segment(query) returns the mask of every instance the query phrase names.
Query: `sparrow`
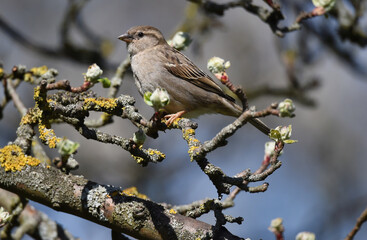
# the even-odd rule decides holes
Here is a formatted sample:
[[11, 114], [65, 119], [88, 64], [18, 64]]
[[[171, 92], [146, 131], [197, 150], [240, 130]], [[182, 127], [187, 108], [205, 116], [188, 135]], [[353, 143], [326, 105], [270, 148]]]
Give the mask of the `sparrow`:
[[[236, 117], [240, 116], [243, 111], [242, 107], [236, 104], [234, 99], [230, 96], [224, 93], [220, 86], [214, 82], [212, 78], [200, 69], [187, 57], [179, 51], [169, 45], [161, 32], [157, 28], [150, 26], [136, 26], [131, 28], [125, 33], [118, 37], [118, 38], [126, 43], [131, 62], [131, 67], [137, 88], [142, 96], [147, 92], [154, 92], [155, 89], [160, 88], [167, 90], [170, 99], [169, 104], [164, 107], [166, 123], [168, 126], [177, 118], [182, 117], [193, 118], [203, 114], [217, 113]], [[266, 135], [270, 134], [270, 129], [262, 122], [259, 119], [253, 118], [248, 121]]]

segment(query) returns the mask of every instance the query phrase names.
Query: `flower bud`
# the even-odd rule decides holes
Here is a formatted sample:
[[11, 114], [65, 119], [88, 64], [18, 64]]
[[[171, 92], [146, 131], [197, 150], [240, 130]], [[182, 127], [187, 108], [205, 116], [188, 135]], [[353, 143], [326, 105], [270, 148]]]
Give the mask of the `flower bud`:
[[274, 233], [280, 233], [284, 231], [283, 220], [282, 218], [277, 218], [272, 220], [270, 226], [269, 225], [269, 230]]
[[189, 34], [185, 32], [180, 31], [176, 33], [172, 39], [173, 40], [169, 40], [168, 43], [169, 45], [180, 51], [185, 49], [185, 48], [189, 46], [189, 45], [192, 41], [192, 40]]
[[214, 74], [225, 72], [230, 66], [230, 62], [218, 57], [211, 57], [213, 58], [209, 59], [207, 66], [208, 70]]
[[313, 3], [315, 7], [322, 7], [325, 11], [326, 12], [330, 11], [335, 5], [336, 0], [312, 0], [312, 4]]
[[133, 134], [133, 139], [134, 143], [138, 145], [139, 146], [143, 145], [146, 139], [146, 136], [144, 132], [140, 129]]
[[279, 114], [280, 117], [293, 117], [296, 115], [293, 113], [295, 110], [295, 105], [294, 105], [292, 100], [290, 99], [285, 99], [284, 101], [280, 102], [278, 106]]
[[282, 126], [284, 127], [279, 126], [274, 129], [271, 129], [271, 131], [269, 135], [269, 137], [275, 141], [282, 141], [285, 143], [289, 144], [297, 142], [297, 140], [294, 140], [290, 139], [292, 130], [292, 126], [290, 124], [287, 128], [287, 126]]
[[10, 217], [9, 211], [8, 213], [3, 207], [0, 207], [0, 227], [7, 223]]
[[62, 156], [66, 155], [70, 155], [72, 154], [79, 148], [80, 144], [77, 142], [72, 141], [68, 139], [64, 138], [57, 144], [58, 150], [58, 151]]
[[163, 108], [167, 105], [169, 104], [170, 100], [168, 92], [165, 89], [161, 88], [157, 88], [153, 93], [149, 92], [146, 92], [144, 95], [144, 100], [148, 105], [153, 107], [155, 110], [159, 110]]
[[266, 142], [265, 145], [265, 155], [271, 157], [273, 154], [274, 156], [275, 150], [274, 152], [275, 146], [275, 142], [273, 141], [268, 141], [270, 142]]
[[311, 232], [301, 232], [296, 235], [296, 240], [316, 240], [315, 234]]
[[94, 63], [88, 67], [87, 73], [85, 74], [86, 80], [92, 82], [96, 82], [103, 73], [103, 72], [98, 65]]

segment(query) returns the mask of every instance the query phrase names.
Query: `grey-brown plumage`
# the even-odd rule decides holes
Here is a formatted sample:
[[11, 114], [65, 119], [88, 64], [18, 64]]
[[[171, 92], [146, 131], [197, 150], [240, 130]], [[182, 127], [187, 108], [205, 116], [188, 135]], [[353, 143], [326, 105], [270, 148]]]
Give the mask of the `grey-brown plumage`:
[[[238, 117], [242, 112], [242, 108], [236, 104], [233, 98], [225, 94], [219, 86], [213, 81], [211, 77], [197, 67], [191, 60], [168, 44], [159, 30], [150, 26], [137, 26], [132, 28], [118, 38], [127, 43], [127, 47], [131, 60], [131, 66], [136, 84], [141, 95], [148, 91], [152, 92], [159, 87], [166, 89], [170, 97], [170, 102], [164, 109], [167, 113], [168, 123], [171, 123], [176, 118], [180, 116], [189, 117], [194, 117], [208, 113], [218, 113], [226, 115]], [[269, 134], [270, 130], [264, 123], [257, 119], [251, 119], [249, 122], [266, 134]]]

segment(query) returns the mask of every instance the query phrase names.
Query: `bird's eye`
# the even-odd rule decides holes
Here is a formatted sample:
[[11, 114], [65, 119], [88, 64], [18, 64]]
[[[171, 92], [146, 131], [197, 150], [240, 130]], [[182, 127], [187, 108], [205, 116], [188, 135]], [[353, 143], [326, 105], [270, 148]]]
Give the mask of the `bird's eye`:
[[144, 33], [143, 32], [139, 32], [137, 35], [139, 36], [137, 37], [141, 37], [140, 38], [144, 36]]

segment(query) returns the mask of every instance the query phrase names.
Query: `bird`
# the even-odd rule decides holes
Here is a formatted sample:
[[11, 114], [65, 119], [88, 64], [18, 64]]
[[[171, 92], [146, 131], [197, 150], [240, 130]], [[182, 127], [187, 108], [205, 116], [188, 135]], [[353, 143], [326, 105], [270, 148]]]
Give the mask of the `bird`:
[[[243, 112], [243, 108], [236, 103], [234, 98], [224, 93], [221, 87], [207, 74], [198, 67], [185, 55], [168, 44], [161, 31], [154, 27], [150, 26], [134, 26], [125, 33], [117, 37], [126, 43], [131, 62], [131, 68], [135, 82], [139, 92], [143, 97], [145, 92], [153, 92], [158, 88], [165, 89], [169, 96], [170, 102], [162, 109], [167, 113], [164, 117], [168, 126], [179, 117], [194, 118], [204, 114], [211, 114], [216, 113], [235, 117], [239, 117]], [[250, 118], [248, 122], [265, 134], [269, 136], [270, 130], [263, 122], [256, 118]]]

